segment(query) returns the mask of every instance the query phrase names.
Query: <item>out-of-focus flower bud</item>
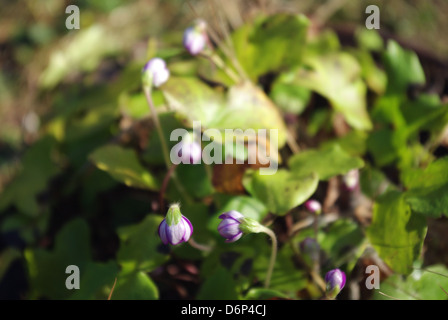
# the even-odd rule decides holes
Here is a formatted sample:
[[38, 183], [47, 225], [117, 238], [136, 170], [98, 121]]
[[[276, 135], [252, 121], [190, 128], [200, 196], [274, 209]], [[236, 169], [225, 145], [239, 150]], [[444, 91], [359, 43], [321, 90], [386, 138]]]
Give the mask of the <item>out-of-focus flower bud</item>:
[[144, 85], [151, 87], [152, 85], [155, 87], [159, 87], [169, 79], [170, 73], [168, 69], [164, 60], [156, 57], [157, 58], [153, 58], [146, 63], [142, 70], [142, 80]]
[[320, 214], [322, 209], [320, 202], [319, 202], [316, 200], [311, 199], [311, 200], [306, 201], [305, 206], [309, 211], [316, 214]]
[[326, 287], [326, 293], [328, 298], [333, 299], [337, 296], [344, 287], [346, 282], [346, 276], [344, 272], [339, 269], [333, 269], [326, 273], [325, 277]]
[[186, 50], [192, 55], [196, 55], [203, 51], [205, 47], [207, 42], [206, 23], [202, 20], [197, 20], [194, 26], [188, 28], [184, 31], [183, 40], [183, 44]]

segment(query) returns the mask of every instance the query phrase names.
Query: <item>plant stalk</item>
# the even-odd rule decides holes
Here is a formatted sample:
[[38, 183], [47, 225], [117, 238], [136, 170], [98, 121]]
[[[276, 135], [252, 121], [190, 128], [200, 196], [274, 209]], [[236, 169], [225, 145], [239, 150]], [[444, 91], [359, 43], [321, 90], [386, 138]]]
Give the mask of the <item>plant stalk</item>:
[[277, 254], [277, 239], [275, 234], [271, 229], [264, 227], [262, 231], [263, 232], [270, 236], [270, 237], [272, 241], [272, 247], [270, 260], [266, 277], [264, 286], [266, 289], [269, 288], [271, 279], [272, 276], [275, 263]]

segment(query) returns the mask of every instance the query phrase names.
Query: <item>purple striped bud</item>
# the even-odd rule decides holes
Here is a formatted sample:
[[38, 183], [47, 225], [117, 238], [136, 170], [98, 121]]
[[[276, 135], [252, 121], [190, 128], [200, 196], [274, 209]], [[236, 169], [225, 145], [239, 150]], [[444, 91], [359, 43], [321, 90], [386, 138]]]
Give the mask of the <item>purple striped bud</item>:
[[183, 44], [186, 50], [192, 55], [196, 55], [203, 51], [205, 47], [207, 42], [206, 24], [203, 20], [198, 20], [195, 25], [186, 29], [183, 36]]
[[143, 81], [144, 85], [159, 87], [169, 79], [170, 73], [168, 69], [164, 60], [156, 57], [148, 61], [144, 67], [142, 71], [143, 75]]
[[240, 212], [233, 210], [228, 212], [224, 213], [219, 216], [220, 219], [223, 219], [218, 226], [218, 231], [220, 235], [226, 238], [225, 242], [234, 242], [241, 238], [243, 232], [240, 228], [241, 221], [245, 218]]
[[344, 272], [339, 269], [333, 269], [328, 272], [325, 276], [326, 288], [327, 297], [333, 299], [335, 298], [344, 287], [346, 282], [346, 276]]
[[313, 213], [320, 214], [322, 208], [320, 202], [319, 202], [316, 200], [311, 199], [311, 200], [306, 201], [305, 206], [307, 209], [308, 210]]
[[181, 214], [180, 209], [178, 204], [171, 205], [165, 218], [159, 226], [158, 231], [160, 237], [163, 243], [166, 244], [176, 245], [188, 241], [193, 232], [193, 227], [190, 221], [186, 217]]

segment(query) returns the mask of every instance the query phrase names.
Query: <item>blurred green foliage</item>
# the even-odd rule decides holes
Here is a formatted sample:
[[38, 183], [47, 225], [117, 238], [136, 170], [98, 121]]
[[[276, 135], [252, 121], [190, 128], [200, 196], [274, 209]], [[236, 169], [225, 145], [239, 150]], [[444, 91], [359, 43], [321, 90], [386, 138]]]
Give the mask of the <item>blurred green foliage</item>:
[[[238, 76], [237, 82], [207, 59], [189, 56], [182, 47], [182, 32], [192, 20], [182, 16], [189, 7], [176, 8], [180, 1], [77, 1], [82, 13], [81, 30], [66, 31], [63, 1], [18, 1], [28, 7], [22, 21], [0, 20], [0, 41], [6, 47], [0, 78], [0, 262], [0, 282], [7, 277], [25, 278], [27, 286], [1, 296], [26, 299], [107, 299], [116, 278], [112, 299], [147, 299], [174, 298], [220, 299], [321, 298], [320, 286], [308, 276], [310, 269], [301, 259], [297, 244], [307, 236], [316, 237], [321, 247], [320, 273], [338, 267], [356, 282], [356, 271], [369, 256], [367, 247], [373, 248], [394, 274], [381, 282], [381, 291], [395, 298], [447, 299], [438, 286], [448, 289], [445, 277], [416, 268], [425, 265], [424, 244], [429, 220], [447, 216], [448, 159], [435, 151], [446, 148], [448, 106], [441, 96], [423, 88], [429, 83], [418, 54], [393, 40], [384, 41], [376, 31], [358, 27], [354, 33], [354, 45], [346, 46], [330, 28], [316, 32], [313, 17], [293, 13], [260, 14], [241, 23], [229, 22], [228, 39], [217, 39], [228, 45], [231, 55], [221, 46], [214, 51]], [[260, 175], [260, 165], [241, 165], [242, 171], [231, 171], [234, 165], [179, 165], [174, 173], [185, 193], [171, 180], [163, 194], [165, 202], [182, 202], [181, 212], [194, 224], [194, 240], [212, 250], [200, 250], [186, 243], [175, 247], [163, 246], [156, 231], [165, 213], [158, 197], [166, 175], [159, 136], [153, 125], [140, 84], [141, 68], [153, 56], [165, 58], [172, 75], [168, 82], [152, 93], [166, 142], [175, 128], [191, 128], [194, 121], [200, 121], [203, 129], [217, 129], [220, 135], [226, 129], [278, 129], [278, 150], [270, 156], [278, 160], [279, 170], [271, 175]], [[246, 216], [269, 225], [278, 233], [280, 245], [270, 289], [262, 289], [270, 253], [269, 243], [263, 234], [244, 235], [237, 243], [226, 244], [216, 229], [221, 212], [237, 209]], [[311, 222], [293, 234], [290, 227], [314, 218], [301, 205], [312, 196], [325, 204], [319, 228], [314, 232]], [[66, 290], [66, 266], [77, 265], [81, 271], [81, 290]], [[351, 193], [342, 187], [341, 177], [352, 169], [360, 170], [360, 189]], [[247, 160], [247, 149], [231, 142], [235, 158]], [[370, 222], [360, 220], [358, 213], [363, 201], [367, 204]], [[448, 268], [440, 264], [427, 268], [447, 276]], [[338, 200], [331, 202], [330, 189], [336, 187]], [[17, 260], [25, 268], [24, 272], [12, 270]], [[21, 78], [14, 78], [15, 69], [23, 67]], [[338, 214], [335, 222], [327, 219], [334, 210]], [[15, 4], [4, 7], [12, 13], [18, 10]], [[25, 106], [12, 112], [16, 100]], [[376, 292], [371, 297], [378, 300], [386, 297]], [[179, 290], [180, 281], [188, 282]], [[250, 141], [255, 137], [239, 137]]]

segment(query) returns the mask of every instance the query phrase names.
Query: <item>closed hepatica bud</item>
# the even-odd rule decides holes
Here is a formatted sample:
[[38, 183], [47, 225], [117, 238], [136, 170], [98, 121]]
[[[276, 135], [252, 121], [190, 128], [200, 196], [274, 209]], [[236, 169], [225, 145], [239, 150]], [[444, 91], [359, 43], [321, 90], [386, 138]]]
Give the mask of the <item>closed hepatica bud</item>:
[[169, 79], [170, 73], [168, 69], [164, 60], [156, 57], [148, 61], [144, 67], [142, 71], [143, 75], [143, 83], [146, 85], [152, 85], [155, 87], [159, 87]]
[[203, 51], [207, 42], [206, 25], [204, 21], [197, 21], [195, 25], [186, 29], [183, 36], [183, 44], [186, 50], [192, 55], [196, 55]]
[[163, 243], [166, 244], [176, 245], [188, 241], [193, 232], [193, 227], [190, 221], [186, 217], [181, 214], [180, 209], [178, 204], [171, 205], [165, 218], [159, 226], [158, 231], [160, 237]]
[[308, 200], [305, 204], [305, 206], [310, 212], [318, 214], [320, 213], [322, 208], [321, 207], [321, 203], [316, 200], [310, 199], [312, 200]]
[[328, 272], [325, 276], [326, 288], [327, 297], [333, 299], [335, 298], [344, 287], [346, 282], [346, 276], [344, 272], [339, 269], [333, 269]]
[[218, 226], [218, 233], [226, 239], [225, 242], [234, 242], [241, 238], [243, 232], [240, 228], [241, 221], [245, 218], [240, 212], [233, 210], [222, 214], [218, 217], [222, 220]]

